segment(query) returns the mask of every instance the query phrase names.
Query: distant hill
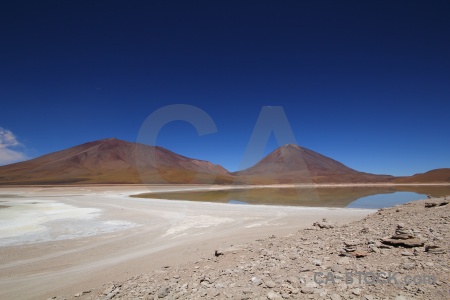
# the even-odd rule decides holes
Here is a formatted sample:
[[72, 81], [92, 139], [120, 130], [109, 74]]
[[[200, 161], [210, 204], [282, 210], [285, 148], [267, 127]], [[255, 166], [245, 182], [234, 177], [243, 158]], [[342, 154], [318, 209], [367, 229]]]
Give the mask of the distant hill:
[[113, 138], [90, 142], [64, 150], [48, 154], [31, 160], [0, 167], [0, 184], [50, 184], [115, 183], [151, 183], [225, 183], [232, 182], [232, 176], [222, 167], [203, 160], [192, 159], [175, 153], [161, 147], [156, 147], [123, 141]]
[[413, 175], [408, 177], [397, 178], [392, 182], [399, 183], [450, 183], [450, 168], [440, 168], [442, 169], [437, 169], [431, 170], [427, 172]]
[[30, 160], [0, 167], [0, 184], [109, 184], [163, 183], [182, 184], [190, 183], [223, 184], [249, 184], [328, 183], [380, 183], [384, 182], [403, 183], [421, 183], [450, 182], [450, 169], [438, 169], [422, 174], [398, 178], [388, 175], [377, 175], [356, 171], [335, 160], [303, 147], [290, 144], [278, 148], [265, 157], [255, 165], [247, 169], [231, 173], [219, 165], [206, 161], [183, 156], [161, 147], [138, 144], [112, 138], [90, 142], [46, 155]]
[[293, 144], [289, 144], [278, 148], [265, 157], [255, 165], [249, 168], [232, 174], [237, 177], [240, 181], [257, 184], [284, 183], [353, 183], [376, 182], [390, 182], [395, 177], [387, 175], [377, 175], [360, 172], [352, 169], [337, 161], [313, 151]]

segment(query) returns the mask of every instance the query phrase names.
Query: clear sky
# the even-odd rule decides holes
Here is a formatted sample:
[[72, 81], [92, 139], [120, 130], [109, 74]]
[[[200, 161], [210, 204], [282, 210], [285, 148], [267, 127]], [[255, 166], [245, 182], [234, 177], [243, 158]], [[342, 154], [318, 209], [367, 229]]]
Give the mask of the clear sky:
[[[199, 136], [191, 125], [181, 121], [170, 123], [160, 132], [157, 144], [184, 155], [220, 164], [232, 171], [238, 169], [262, 106], [283, 106], [299, 145], [326, 155], [360, 171], [398, 175], [408, 175], [450, 165], [450, 1], [125, 1], [59, 1], [1, 1], [0, 9], [0, 164], [34, 157], [89, 141], [111, 137], [135, 142], [143, 121], [156, 109], [172, 104], [188, 104], [197, 106], [209, 114], [217, 126], [217, 133]], [[266, 149], [266, 153], [277, 146], [273, 137]]]

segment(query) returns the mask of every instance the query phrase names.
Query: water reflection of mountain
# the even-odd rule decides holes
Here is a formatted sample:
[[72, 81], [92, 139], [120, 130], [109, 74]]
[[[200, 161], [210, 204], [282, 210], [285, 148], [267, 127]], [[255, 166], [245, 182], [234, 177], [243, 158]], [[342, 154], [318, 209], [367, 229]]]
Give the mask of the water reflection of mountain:
[[351, 203], [361, 198], [373, 195], [382, 194], [387, 194], [404, 191], [405, 192], [414, 192], [420, 194], [427, 194], [436, 197], [450, 195], [450, 186], [386, 186], [382, 187], [378, 186], [356, 186], [352, 187], [331, 187], [309, 188], [260, 188], [242, 189], [203, 191], [148, 193], [137, 195], [135, 197], [162, 199], [198, 201], [217, 202], [226, 203], [232, 200], [254, 204], [284, 205], [297, 206], [324, 207], [346, 207]]

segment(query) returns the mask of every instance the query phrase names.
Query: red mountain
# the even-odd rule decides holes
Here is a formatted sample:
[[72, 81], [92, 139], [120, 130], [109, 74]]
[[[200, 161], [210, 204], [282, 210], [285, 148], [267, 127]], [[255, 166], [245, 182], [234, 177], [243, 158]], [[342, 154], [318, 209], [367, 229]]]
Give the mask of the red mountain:
[[350, 168], [337, 161], [305, 148], [291, 144], [280, 147], [268, 155], [252, 167], [238, 172], [230, 173], [222, 167], [203, 160], [192, 159], [175, 153], [161, 147], [133, 143], [115, 139], [105, 139], [87, 143], [64, 150], [48, 154], [31, 160], [0, 167], [0, 184], [40, 184], [141, 183], [211, 183], [224, 184], [235, 183], [258, 184], [291, 183], [365, 183], [382, 182], [405, 183], [421, 183], [450, 182], [450, 169], [439, 169], [407, 177], [396, 178], [388, 175], [377, 175], [360, 172]]
[[437, 169], [431, 170], [427, 172], [413, 175], [413, 176], [398, 178], [393, 181], [396, 183], [450, 183], [450, 168], [443, 168], [441, 169]]
[[308, 149], [292, 144], [288, 144], [277, 149], [269, 154], [255, 165], [245, 170], [233, 173], [240, 181], [257, 184], [282, 183], [352, 183], [375, 182], [386, 182], [390, 181], [395, 177], [386, 175], [377, 175], [359, 172], [348, 167], [339, 162]]
[[27, 161], [0, 167], [0, 184], [55, 184], [84, 183], [210, 183], [222, 183], [231, 182], [232, 178], [224, 168], [206, 161], [193, 159], [179, 155], [164, 148], [128, 142], [116, 139], [106, 139], [87, 143], [64, 150], [52, 153]]

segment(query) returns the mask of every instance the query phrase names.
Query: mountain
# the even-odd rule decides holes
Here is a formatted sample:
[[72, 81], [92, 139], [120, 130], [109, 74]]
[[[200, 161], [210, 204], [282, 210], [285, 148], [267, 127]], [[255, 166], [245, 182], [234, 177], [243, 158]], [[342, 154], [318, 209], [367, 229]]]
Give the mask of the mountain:
[[335, 160], [298, 145], [289, 144], [276, 149], [252, 167], [241, 171], [231, 173], [222, 167], [207, 161], [190, 158], [180, 155], [161, 147], [128, 142], [112, 138], [94, 141], [49, 154], [30, 160], [0, 167], [0, 184], [107, 184], [164, 183], [183, 184], [187, 183], [230, 184], [322, 183], [368, 183], [381, 182], [404, 183], [427, 183], [450, 182], [450, 169], [438, 169], [408, 177], [397, 178], [389, 175], [377, 175], [356, 171]]
[[240, 181], [253, 184], [290, 183], [353, 183], [376, 182], [390, 182], [395, 177], [387, 175], [377, 175], [360, 172], [352, 169], [339, 162], [308, 149], [292, 144], [287, 144], [270, 153], [255, 165], [247, 169], [233, 173], [232, 174]]
[[0, 167], [0, 184], [48, 184], [101, 183], [227, 183], [232, 182], [232, 176], [222, 167], [206, 161], [193, 159], [180, 155], [158, 146], [150, 146], [128, 142], [112, 138], [87, 143], [64, 150], [52, 153], [27, 161]]
[[408, 177], [404, 177], [395, 179], [393, 182], [398, 183], [450, 183], [450, 168], [443, 168], [441, 169], [437, 169], [431, 170], [427, 172], [413, 175]]

